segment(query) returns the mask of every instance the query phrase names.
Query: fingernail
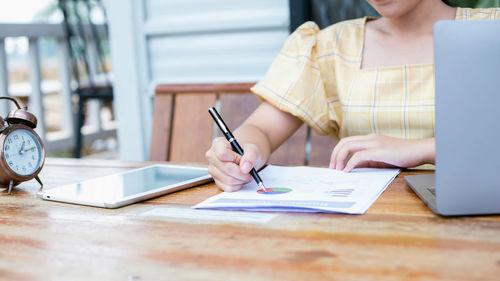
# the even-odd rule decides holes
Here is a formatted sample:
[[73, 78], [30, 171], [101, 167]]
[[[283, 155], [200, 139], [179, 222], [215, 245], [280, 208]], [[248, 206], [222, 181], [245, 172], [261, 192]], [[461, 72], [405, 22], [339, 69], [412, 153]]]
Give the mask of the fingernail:
[[251, 170], [252, 166], [250, 162], [247, 162], [245, 161], [242, 166], [244, 172], [249, 172]]

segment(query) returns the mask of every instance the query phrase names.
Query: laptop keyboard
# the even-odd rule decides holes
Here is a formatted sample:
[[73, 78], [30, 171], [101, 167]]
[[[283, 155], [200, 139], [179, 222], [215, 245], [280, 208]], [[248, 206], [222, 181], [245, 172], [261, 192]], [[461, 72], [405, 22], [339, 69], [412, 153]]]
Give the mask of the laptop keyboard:
[[427, 187], [427, 190], [430, 192], [435, 196], [436, 196], [436, 190], [434, 186], [430, 186], [432, 187]]

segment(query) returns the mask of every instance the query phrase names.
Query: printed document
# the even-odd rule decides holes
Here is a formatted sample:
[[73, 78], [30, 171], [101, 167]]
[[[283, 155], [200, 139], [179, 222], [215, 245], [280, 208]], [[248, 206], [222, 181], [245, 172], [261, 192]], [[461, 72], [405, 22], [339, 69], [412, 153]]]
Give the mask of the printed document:
[[319, 212], [358, 214], [364, 214], [372, 204], [399, 173], [399, 169], [358, 168], [349, 173], [331, 169], [299, 166], [295, 167], [277, 166], [269, 165], [259, 172], [267, 190], [260, 190], [254, 180], [244, 185], [241, 190], [234, 192], [224, 192], [214, 196], [198, 204], [193, 208], [204, 209], [274, 211]]

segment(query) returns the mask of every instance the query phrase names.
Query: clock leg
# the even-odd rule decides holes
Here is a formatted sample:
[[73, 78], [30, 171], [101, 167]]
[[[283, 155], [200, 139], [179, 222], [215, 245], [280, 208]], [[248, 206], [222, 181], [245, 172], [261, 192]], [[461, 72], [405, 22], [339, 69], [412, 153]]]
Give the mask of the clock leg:
[[8, 194], [9, 195], [10, 195], [12, 190], [13, 184], [13, 180], [11, 180], [9, 185]]
[[40, 192], [43, 188], [43, 184], [41, 180], [37, 175], [35, 178], [40, 185]]

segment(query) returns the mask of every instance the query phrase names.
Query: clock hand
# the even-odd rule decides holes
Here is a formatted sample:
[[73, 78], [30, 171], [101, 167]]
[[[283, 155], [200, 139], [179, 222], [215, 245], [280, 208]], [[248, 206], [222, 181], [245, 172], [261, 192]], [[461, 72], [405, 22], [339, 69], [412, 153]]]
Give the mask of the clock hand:
[[35, 146], [28, 148], [23, 150], [23, 152], [28, 152], [26, 151], [32, 150], [36, 148]]
[[19, 154], [23, 154], [24, 150], [22, 149], [24, 149], [25, 141], [23, 141], [21, 147], [19, 151]]

